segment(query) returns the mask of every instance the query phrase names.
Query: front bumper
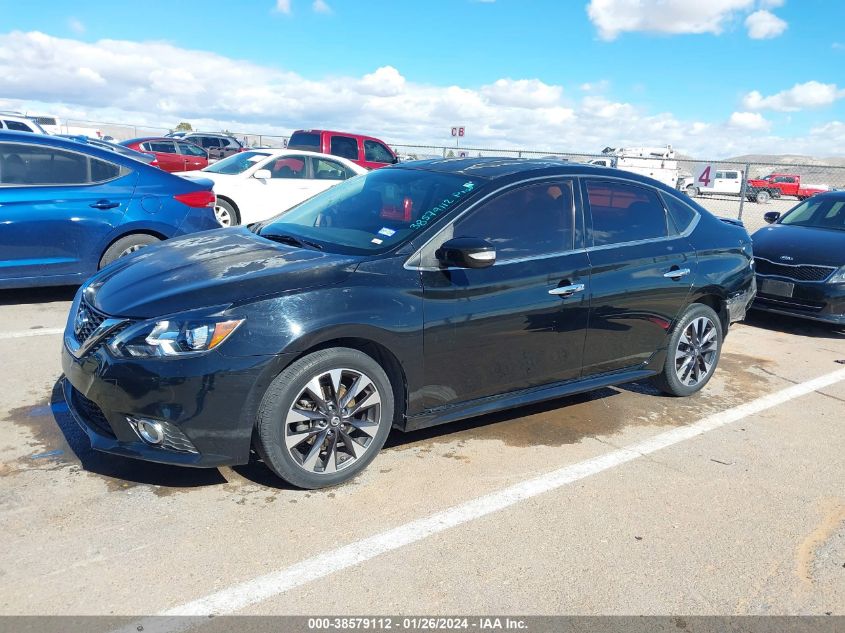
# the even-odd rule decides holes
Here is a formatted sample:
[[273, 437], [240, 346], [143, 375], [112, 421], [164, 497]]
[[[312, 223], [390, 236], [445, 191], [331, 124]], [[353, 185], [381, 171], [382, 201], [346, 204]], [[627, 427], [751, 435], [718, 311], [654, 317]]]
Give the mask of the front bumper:
[[[771, 277], [778, 280], [787, 281], [794, 284], [792, 296], [788, 297], [759, 292], [752, 308], [759, 310], [798, 317], [832, 324], [845, 325], [845, 284], [834, 284], [814, 282], [805, 282], [795, 281], [791, 279]], [[760, 277], [766, 279], [770, 277]]]
[[[244, 464], [248, 462], [255, 415], [266, 387], [284, 364], [280, 356], [269, 356], [232, 358], [215, 352], [187, 359], [116, 359], [101, 345], [77, 359], [64, 344], [62, 349], [63, 387], [65, 399], [73, 416], [88, 436], [93, 449], [122, 456], [162, 463], [201, 467]], [[165, 446], [153, 446], [142, 440], [131, 423], [130, 418], [142, 418], [161, 422], [165, 429]]]

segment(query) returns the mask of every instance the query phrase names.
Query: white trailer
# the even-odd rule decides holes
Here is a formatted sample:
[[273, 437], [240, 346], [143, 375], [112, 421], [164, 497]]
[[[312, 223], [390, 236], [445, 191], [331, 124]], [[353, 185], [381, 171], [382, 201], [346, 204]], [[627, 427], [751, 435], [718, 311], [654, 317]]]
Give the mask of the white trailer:
[[653, 178], [673, 188], [677, 188], [682, 177], [675, 157], [675, 153], [671, 145], [663, 147], [606, 148], [602, 151], [603, 157], [589, 160], [588, 163], [607, 167], [611, 167]]

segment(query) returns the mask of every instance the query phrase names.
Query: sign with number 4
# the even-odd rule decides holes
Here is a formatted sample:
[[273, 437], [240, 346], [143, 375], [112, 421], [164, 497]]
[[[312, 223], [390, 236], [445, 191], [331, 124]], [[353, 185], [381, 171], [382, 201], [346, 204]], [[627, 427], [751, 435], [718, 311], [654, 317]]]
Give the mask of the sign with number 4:
[[712, 188], [712, 184], [714, 179], [714, 170], [712, 165], [708, 164], [703, 164], [697, 166], [694, 176], [695, 181], [694, 184], [697, 188], [702, 189]]

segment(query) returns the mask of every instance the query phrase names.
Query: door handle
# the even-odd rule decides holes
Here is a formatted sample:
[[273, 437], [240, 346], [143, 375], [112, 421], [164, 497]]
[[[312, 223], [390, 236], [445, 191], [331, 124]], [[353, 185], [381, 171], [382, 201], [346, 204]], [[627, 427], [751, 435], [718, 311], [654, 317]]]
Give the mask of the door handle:
[[679, 279], [690, 274], [690, 269], [686, 268], [681, 269], [677, 269], [671, 270], [667, 272], [662, 275], [666, 278], [675, 279]]
[[550, 290], [547, 292], [551, 295], [563, 296], [566, 297], [576, 293], [581, 292], [585, 290], [585, 284], [574, 284], [572, 285], [562, 286]]
[[114, 208], [119, 206], [119, 202], [114, 202], [107, 200], [100, 200], [96, 202], [89, 205], [92, 209], [93, 208], [104, 210]]

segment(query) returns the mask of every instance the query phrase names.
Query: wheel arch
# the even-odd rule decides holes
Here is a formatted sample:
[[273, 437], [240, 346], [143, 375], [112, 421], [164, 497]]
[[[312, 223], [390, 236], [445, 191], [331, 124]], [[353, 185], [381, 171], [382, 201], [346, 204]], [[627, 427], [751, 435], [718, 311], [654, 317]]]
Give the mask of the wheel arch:
[[97, 258], [97, 265], [98, 269], [102, 259], [111, 246], [121, 239], [134, 235], [149, 235], [163, 241], [168, 239], [168, 237], [162, 233], [152, 229], [144, 228], [142, 229], [134, 229], [123, 232], [115, 236], [102, 247]]
[[726, 299], [719, 294], [711, 293], [707, 293], [699, 296], [692, 302], [706, 305], [712, 309], [718, 316], [722, 327], [723, 337], [727, 334], [729, 326], [729, 317]]
[[408, 399], [408, 382], [404, 368], [395, 354], [384, 344], [373, 339], [359, 336], [341, 336], [320, 341], [305, 349], [290, 361], [291, 363], [314, 352], [326, 349], [338, 347], [348, 348], [357, 350], [369, 356], [383, 368], [390, 381], [393, 392], [395, 407], [393, 426], [402, 429], [404, 428]]

